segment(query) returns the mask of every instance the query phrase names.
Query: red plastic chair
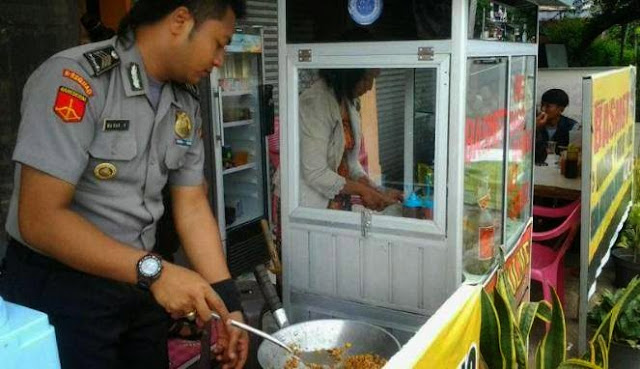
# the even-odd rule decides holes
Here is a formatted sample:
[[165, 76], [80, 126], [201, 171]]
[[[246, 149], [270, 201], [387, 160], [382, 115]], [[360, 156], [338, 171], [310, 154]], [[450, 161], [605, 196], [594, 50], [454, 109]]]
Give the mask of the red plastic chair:
[[[534, 206], [534, 216], [540, 216], [552, 218], [558, 218], [567, 217], [559, 226], [551, 230], [542, 232], [534, 232], [532, 235], [532, 262], [531, 279], [541, 282], [542, 286], [544, 299], [552, 304], [551, 286], [556, 289], [560, 301], [564, 304], [564, 274], [563, 259], [566, 252], [571, 245], [578, 231], [580, 223], [580, 200], [561, 208], [546, 208], [538, 206]], [[557, 247], [553, 248], [538, 242], [556, 240], [555, 244]]]

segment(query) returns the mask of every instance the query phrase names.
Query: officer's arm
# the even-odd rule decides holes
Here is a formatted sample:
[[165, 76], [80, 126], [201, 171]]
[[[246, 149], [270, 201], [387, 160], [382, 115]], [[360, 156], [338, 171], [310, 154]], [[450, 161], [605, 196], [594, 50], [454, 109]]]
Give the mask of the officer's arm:
[[26, 165], [22, 165], [18, 218], [20, 233], [25, 242], [47, 255], [67, 265], [87, 273], [130, 283], [136, 283], [137, 277], [135, 266], [138, 259], [143, 256], [144, 252], [122, 244], [104, 234], [92, 224], [69, 208], [76, 188], [73, 185]]
[[206, 196], [206, 192], [203, 186], [171, 186], [174, 223], [182, 244], [189, 260], [194, 269], [210, 283], [230, 278], [222, 248], [220, 235], [217, 224], [214, 218]]

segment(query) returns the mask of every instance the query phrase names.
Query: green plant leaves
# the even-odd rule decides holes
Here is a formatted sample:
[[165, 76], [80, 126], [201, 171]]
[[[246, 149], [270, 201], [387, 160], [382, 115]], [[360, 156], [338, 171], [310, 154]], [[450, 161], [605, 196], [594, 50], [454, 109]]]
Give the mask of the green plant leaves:
[[578, 359], [570, 359], [558, 365], [557, 369], [602, 369], [602, 367], [584, 360]]
[[[640, 295], [640, 279], [636, 276], [622, 292], [618, 292], [614, 298], [616, 300], [614, 305], [608, 313], [602, 320], [599, 326], [590, 342], [594, 342], [601, 334], [603, 337], [608, 348], [615, 333], [619, 334], [618, 329], [618, 323], [621, 318], [628, 309], [637, 306], [635, 301]], [[617, 298], [618, 293], [622, 294]]]
[[552, 313], [549, 330], [542, 340], [539, 350], [539, 357], [538, 368], [545, 369], [556, 369], [561, 363], [565, 361], [566, 355], [566, 328], [563, 309], [555, 290], [552, 289], [553, 293], [553, 298]]
[[480, 350], [489, 369], [501, 369], [505, 368], [505, 360], [500, 350], [500, 325], [495, 307], [489, 294], [483, 289], [481, 296], [481, 325], [480, 346]]

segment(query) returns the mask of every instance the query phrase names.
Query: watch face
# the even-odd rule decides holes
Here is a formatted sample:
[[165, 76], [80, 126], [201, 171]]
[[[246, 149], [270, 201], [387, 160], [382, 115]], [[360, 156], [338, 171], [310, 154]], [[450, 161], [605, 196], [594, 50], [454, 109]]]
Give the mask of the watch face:
[[349, 0], [348, 6], [348, 10], [351, 17], [355, 22], [361, 25], [369, 25], [375, 22], [380, 16], [382, 12], [383, 4], [383, 0]]
[[140, 266], [140, 273], [145, 276], [148, 277], [152, 277], [156, 275], [160, 270], [161, 268], [161, 264], [156, 258], [148, 257], [143, 260]]

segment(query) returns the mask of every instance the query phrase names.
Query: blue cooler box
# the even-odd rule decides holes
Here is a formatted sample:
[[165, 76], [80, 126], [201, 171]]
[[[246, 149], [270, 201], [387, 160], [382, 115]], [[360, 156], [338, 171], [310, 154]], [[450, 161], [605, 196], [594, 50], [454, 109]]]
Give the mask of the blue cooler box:
[[61, 369], [53, 326], [50, 325], [46, 314], [5, 301], [0, 296], [0, 368], [7, 369]]

